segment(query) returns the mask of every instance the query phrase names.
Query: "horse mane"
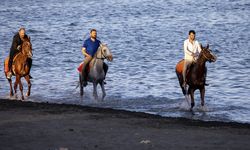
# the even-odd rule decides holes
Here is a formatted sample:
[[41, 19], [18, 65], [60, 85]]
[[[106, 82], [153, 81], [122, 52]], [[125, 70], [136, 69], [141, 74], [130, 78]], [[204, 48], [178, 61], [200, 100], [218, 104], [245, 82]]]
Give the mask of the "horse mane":
[[30, 42], [30, 37], [26, 35], [25, 35], [23, 39], [24, 42], [28, 42], [26, 41]]
[[93, 58], [97, 58], [97, 55], [98, 53], [101, 49], [101, 43], [97, 50]]
[[101, 50], [101, 46], [106, 46], [106, 44], [100, 43], [100, 45], [97, 50], [93, 58], [97, 58], [97, 55], [100, 50]]

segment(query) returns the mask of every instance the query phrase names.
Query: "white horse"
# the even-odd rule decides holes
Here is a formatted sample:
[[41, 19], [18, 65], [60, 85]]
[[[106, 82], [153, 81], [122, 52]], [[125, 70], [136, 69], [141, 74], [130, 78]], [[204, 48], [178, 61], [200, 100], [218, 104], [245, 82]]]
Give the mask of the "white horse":
[[[113, 59], [112, 53], [111, 52], [107, 46], [108, 45], [102, 44], [101, 43], [96, 53], [93, 58], [89, 64], [90, 69], [89, 70], [87, 80], [88, 82], [92, 82], [93, 84], [93, 97], [94, 95], [95, 99], [98, 99], [97, 90], [97, 85], [100, 84], [102, 91], [103, 95], [102, 96], [102, 101], [106, 95], [105, 89], [104, 86], [104, 80], [106, 75], [104, 67], [107, 66], [104, 62], [105, 59], [109, 60], [107, 61], [112, 61]], [[84, 93], [84, 89], [83, 82], [84, 79], [82, 75], [84, 70], [82, 70], [82, 72], [79, 73], [80, 89], [80, 95], [82, 96]], [[107, 73], [107, 69], [106, 67], [106, 71]], [[87, 66], [86, 68], [88, 68]]]

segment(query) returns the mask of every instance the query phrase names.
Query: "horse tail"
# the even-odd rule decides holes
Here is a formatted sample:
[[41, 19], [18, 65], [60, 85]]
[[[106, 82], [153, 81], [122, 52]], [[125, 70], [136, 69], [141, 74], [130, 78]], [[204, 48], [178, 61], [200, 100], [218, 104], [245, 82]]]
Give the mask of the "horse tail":
[[77, 89], [80, 85], [80, 81], [78, 81], [76, 86], [75, 89]]

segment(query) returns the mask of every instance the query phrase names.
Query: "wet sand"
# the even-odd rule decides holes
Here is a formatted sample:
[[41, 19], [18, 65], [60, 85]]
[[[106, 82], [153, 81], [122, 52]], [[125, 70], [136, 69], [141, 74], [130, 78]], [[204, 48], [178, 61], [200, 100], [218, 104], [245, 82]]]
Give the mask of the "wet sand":
[[0, 100], [0, 149], [3, 150], [93, 150], [147, 150], [196, 149], [200, 150], [229, 149], [235, 149], [239, 150], [246, 149], [250, 149], [250, 124], [214, 122], [209, 122], [185, 119], [186, 118], [170, 118], [147, 114], [102, 108], [97, 108], [82, 106], [59, 104], [38, 103], [7, 100]]

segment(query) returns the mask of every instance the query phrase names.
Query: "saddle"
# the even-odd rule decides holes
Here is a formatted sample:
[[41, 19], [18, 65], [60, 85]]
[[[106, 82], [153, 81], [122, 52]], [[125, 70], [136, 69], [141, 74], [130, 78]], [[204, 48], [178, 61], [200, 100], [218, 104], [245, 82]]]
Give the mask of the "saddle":
[[[83, 68], [83, 63], [84, 62], [80, 63], [77, 69], [79, 73], [81, 73]], [[85, 73], [89, 73], [91, 68], [90, 65], [91, 64], [87, 64], [86, 68], [85, 69]]]
[[[4, 72], [7, 73], [10, 71], [9, 68], [9, 58], [10, 60], [9, 56], [5, 59], [4, 64]], [[16, 61], [15, 61], [17, 57], [20, 53], [18, 53], [14, 56], [11, 68], [11, 72], [12, 72], [14, 76], [15, 74], [15, 68], [13, 66], [15, 65]], [[26, 62], [22, 68], [25, 68], [26, 65], [29, 65], [27, 60]]]
[[[178, 64], [176, 65], [176, 71], [177, 73], [182, 74], [183, 71], [183, 66], [184, 66], [184, 59], [182, 59], [181, 61], [178, 62]], [[187, 68], [187, 70], [186, 70], [186, 77], [188, 76], [188, 73], [189, 73], [190, 69], [193, 67], [194, 64], [196, 63], [194, 62]], [[187, 78], [186, 79], [187, 79]]]

